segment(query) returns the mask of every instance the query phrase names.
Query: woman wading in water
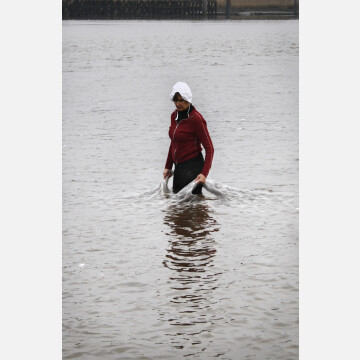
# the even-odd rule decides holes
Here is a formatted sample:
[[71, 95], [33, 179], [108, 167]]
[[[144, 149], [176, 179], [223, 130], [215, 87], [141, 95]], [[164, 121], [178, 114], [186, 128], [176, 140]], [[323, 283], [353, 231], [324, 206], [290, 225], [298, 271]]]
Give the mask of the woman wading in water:
[[[173, 184], [173, 192], [176, 193], [194, 180], [198, 183], [192, 194], [202, 194], [202, 187], [205, 182], [211, 167], [214, 153], [214, 149], [207, 127], [206, 122], [202, 116], [191, 103], [192, 99], [192, 94], [188, 85], [183, 82], [177, 82], [174, 86], [170, 95], [170, 99], [174, 102], [176, 109], [171, 115], [171, 122], [169, 130], [169, 136], [171, 141], [163, 175], [165, 179], [172, 176], [171, 170], [174, 163], [175, 165]], [[201, 143], [205, 150], [205, 161], [203, 157]]]

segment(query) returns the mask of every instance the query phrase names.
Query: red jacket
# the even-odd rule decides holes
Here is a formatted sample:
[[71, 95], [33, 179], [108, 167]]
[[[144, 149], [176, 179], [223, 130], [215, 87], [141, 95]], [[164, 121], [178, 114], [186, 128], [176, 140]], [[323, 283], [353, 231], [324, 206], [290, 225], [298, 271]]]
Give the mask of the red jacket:
[[214, 149], [207, 127], [206, 122], [200, 113], [194, 108], [190, 113], [188, 118], [182, 120], [178, 124], [176, 120], [177, 114], [177, 109], [171, 115], [171, 124], [169, 130], [169, 135], [171, 142], [165, 168], [171, 170], [173, 164], [181, 163], [190, 159], [198, 155], [202, 151], [201, 143], [205, 149], [205, 161], [203, 169], [201, 173], [206, 177], [207, 177], [211, 167], [214, 153]]

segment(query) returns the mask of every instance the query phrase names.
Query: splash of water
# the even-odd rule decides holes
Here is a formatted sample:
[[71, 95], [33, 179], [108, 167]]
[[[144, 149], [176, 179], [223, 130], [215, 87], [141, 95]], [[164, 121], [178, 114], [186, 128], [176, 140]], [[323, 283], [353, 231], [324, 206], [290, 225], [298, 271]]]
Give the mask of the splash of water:
[[[221, 184], [213, 180], [208, 180], [204, 183], [203, 188], [205, 189], [211, 194], [216, 196], [215, 200], [229, 200], [240, 194], [240, 190]], [[197, 182], [193, 181], [177, 193], [172, 195], [172, 198], [178, 202], [189, 201], [199, 201], [199, 199], [207, 199], [203, 196], [194, 195], [192, 192], [198, 184]], [[172, 194], [168, 187], [169, 178], [162, 181], [161, 187], [163, 194]]]
[[141, 201], [141, 203], [148, 202], [153, 204], [155, 200], [160, 204], [165, 202], [175, 204], [195, 204], [200, 202], [212, 200], [219, 204], [230, 206], [245, 206], [249, 209], [254, 209], [265, 206], [270, 203], [278, 204], [280, 203], [285, 207], [296, 207], [294, 194], [281, 192], [275, 192], [271, 189], [240, 189], [226, 185], [208, 178], [204, 184], [203, 189], [203, 195], [192, 194], [194, 188], [198, 185], [194, 180], [177, 193], [173, 193], [169, 186], [169, 177], [161, 180], [157, 187], [147, 191], [139, 193], [127, 194], [120, 199], [128, 199], [136, 202]]

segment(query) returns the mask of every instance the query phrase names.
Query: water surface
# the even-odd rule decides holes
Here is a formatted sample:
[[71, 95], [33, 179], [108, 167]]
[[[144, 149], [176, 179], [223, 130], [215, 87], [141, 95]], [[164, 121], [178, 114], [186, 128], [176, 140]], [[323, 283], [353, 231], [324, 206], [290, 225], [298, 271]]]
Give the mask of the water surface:
[[[63, 21], [63, 359], [298, 359], [298, 20], [281, 21]], [[215, 149], [214, 162], [208, 178], [221, 190], [222, 198], [204, 190], [205, 199], [190, 195], [188, 188], [176, 196], [163, 192], [161, 179], [169, 145], [168, 130], [173, 105], [168, 98], [175, 81], [187, 81], [193, 92], [193, 103], [206, 119]]]

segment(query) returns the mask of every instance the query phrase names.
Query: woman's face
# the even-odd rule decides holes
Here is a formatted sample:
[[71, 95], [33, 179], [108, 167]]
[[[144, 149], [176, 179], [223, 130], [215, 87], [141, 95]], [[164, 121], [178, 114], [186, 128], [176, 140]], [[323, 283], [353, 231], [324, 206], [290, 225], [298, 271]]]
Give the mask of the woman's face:
[[190, 104], [190, 103], [183, 99], [181, 95], [178, 93], [176, 93], [173, 99], [175, 105], [177, 110], [179, 111], [183, 111], [188, 109]]

